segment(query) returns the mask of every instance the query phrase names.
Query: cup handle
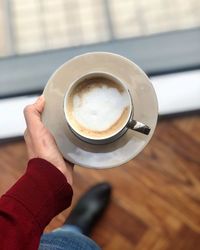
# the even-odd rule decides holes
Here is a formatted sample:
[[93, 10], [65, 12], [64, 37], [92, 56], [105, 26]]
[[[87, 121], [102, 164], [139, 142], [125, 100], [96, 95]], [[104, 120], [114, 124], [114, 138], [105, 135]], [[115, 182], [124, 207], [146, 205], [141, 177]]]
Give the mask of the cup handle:
[[149, 134], [151, 129], [146, 125], [133, 119], [132, 119], [128, 122], [127, 127], [133, 130], [141, 133], [147, 135]]

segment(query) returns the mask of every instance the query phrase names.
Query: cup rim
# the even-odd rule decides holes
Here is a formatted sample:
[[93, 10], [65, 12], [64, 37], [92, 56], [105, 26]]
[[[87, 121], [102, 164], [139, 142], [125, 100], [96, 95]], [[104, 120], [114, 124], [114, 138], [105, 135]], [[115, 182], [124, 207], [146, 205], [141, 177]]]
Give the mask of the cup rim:
[[[131, 95], [128, 88], [126, 84], [124, 84], [122, 80], [110, 73], [103, 71], [93, 71], [79, 77], [72, 82], [66, 92], [64, 96], [63, 106], [64, 114], [65, 119], [67, 124], [72, 132], [79, 138], [84, 140], [84, 138], [87, 142], [89, 141], [93, 142], [97, 141], [97, 142], [109, 140], [109, 139], [114, 138], [126, 127], [130, 119], [133, 115], [133, 103]], [[106, 79], [106, 77], [109, 79], [116, 81], [121, 85], [123, 86], [127, 93], [129, 98], [129, 113], [127, 117], [127, 118], [123, 124], [123, 126], [113, 133], [111, 135], [99, 138], [89, 137], [91, 136], [86, 136], [83, 134], [82, 134], [73, 127], [70, 122], [70, 119], [68, 119], [66, 103], [68, 97], [71, 92], [75, 86], [76, 86], [82, 81], [86, 78], [92, 76], [105, 76]]]

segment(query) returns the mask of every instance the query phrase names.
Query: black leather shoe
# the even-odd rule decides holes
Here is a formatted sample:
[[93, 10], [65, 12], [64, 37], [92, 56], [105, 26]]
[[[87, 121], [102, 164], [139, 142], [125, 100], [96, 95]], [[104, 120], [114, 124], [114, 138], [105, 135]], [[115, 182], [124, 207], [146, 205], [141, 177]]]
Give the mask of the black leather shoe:
[[64, 224], [74, 225], [80, 228], [83, 234], [88, 235], [89, 235], [93, 227], [98, 220], [100, 218], [108, 204], [110, 200], [111, 194], [111, 185], [108, 183], [99, 183], [91, 188], [81, 197], [76, 205], [71, 212], [69, 216]]

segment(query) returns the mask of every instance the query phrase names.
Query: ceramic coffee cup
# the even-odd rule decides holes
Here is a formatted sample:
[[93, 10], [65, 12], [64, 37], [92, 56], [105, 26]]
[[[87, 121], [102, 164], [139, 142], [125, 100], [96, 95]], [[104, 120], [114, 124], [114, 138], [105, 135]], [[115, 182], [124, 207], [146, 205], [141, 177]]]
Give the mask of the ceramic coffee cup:
[[90, 144], [105, 144], [110, 143], [118, 139], [130, 129], [135, 133], [140, 133], [148, 135], [151, 129], [148, 125], [134, 119], [134, 101], [129, 91], [128, 87], [124, 84], [122, 80], [107, 72], [92, 72], [81, 77], [73, 81], [65, 94], [63, 106], [66, 124], [76, 137]]

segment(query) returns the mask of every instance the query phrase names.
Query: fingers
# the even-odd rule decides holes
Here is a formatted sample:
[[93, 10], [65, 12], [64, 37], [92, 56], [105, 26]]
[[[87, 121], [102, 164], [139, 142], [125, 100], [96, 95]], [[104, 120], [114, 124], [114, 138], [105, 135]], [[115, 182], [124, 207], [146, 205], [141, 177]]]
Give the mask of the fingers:
[[24, 116], [26, 121], [27, 127], [30, 130], [39, 128], [40, 125], [41, 127], [41, 114], [44, 108], [45, 101], [44, 96], [40, 96], [36, 101], [34, 104], [26, 106], [24, 110]]

